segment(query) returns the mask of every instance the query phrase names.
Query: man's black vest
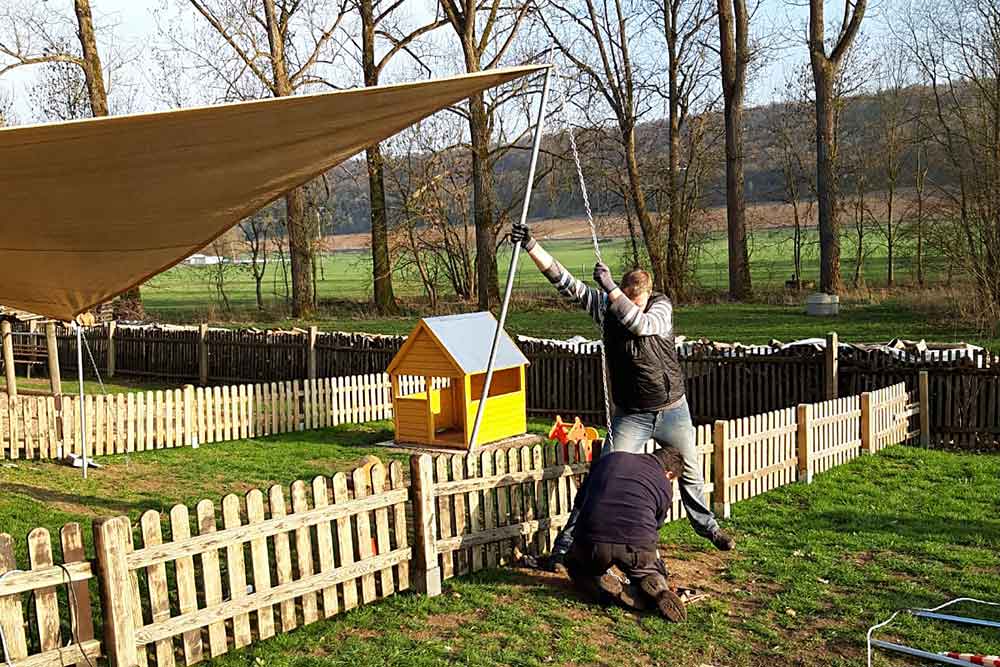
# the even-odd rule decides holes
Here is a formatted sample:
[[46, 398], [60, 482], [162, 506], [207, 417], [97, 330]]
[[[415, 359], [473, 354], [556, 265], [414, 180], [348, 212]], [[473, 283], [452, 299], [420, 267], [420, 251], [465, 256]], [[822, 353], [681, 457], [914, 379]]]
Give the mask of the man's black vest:
[[[657, 410], [675, 402], [684, 396], [684, 374], [678, 359], [673, 335], [635, 336], [611, 312], [606, 312], [603, 337], [606, 353], [613, 402], [619, 411], [629, 413]], [[665, 295], [654, 293], [647, 304], [646, 311], [656, 302], [669, 299]]]

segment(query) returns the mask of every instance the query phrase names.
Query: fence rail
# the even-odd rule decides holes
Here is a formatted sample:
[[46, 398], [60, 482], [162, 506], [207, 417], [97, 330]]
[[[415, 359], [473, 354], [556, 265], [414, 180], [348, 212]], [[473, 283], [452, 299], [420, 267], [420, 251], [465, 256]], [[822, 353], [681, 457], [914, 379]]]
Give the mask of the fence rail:
[[[20, 567], [16, 561], [13, 540], [9, 534], [0, 534], [0, 628], [7, 651], [6, 660], [17, 667], [62, 667], [69, 664], [84, 667], [95, 663], [102, 653], [101, 644], [94, 636], [94, 618], [88, 583], [94, 577], [91, 564], [85, 559], [84, 546], [79, 524], [73, 523], [64, 526], [60, 533], [62, 563], [54, 559], [50, 534], [46, 528], [35, 528], [27, 537], [29, 564]], [[58, 595], [61, 588], [66, 590], [65, 598]]]
[[[442, 580], [509, 562], [514, 549], [538, 553], [548, 550], [567, 517], [593, 457], [589, 442], [528, 447], [515, 446], [465, 455], [411, 455], [409, 485], [399, 463], [376, 463], [332, 476], [224, 497], [219, 506], [207, 498], [192, 508], [178, 504], [165, 515], [148, 510], [134, 527], [124, 516], [94, 522], [95, 565], [86, 561], [79, 525], [62, 529], [64, 569], [53, 566], [48, 532], [38, 528], [28, 536], [31, 570], [16, 574], [11, 537], [0, 534], [0, 626], [12, 648], [5, 658], [14, 667], [82, 667], [106, 651], [110, 667], [191, 665], [414, 587], [431, 596], [440, 592]], [[696, 436], [706, 478], [706, 498], [721, 516], [729, 516], [732, 504], [797, 481], [809, 483], [815, 474], [924, 433], [909, 426], [915, 418], [926, 425], [925, 400], [914, 404], [903, 383], [856, 397], [790, 408], [698, 427]], [[95, 640], [87, 583], [94, 577], [100, 583], [104, 643]], [[670, 521], [684, 517], [677, 490]], [[28, 593], [34, 594], [34, 605], [26, 605]], [[75, 593], [60, 596], [63, 585]]]
[[[392, 418], [391, 384], [385, 373], [360, 376], [244, 385], [204, 387], [107, 395], [86, 395], [82, 403], [78, 397], [19, 396], [15, 398], [0, 394], [0, 459], [46, 459], [83, 454], [79, 426], [79, 410], [85, 411], [90, 455], [109, 455], [205, 444]], [[406, 378], [415, 388], [422, 380]]]

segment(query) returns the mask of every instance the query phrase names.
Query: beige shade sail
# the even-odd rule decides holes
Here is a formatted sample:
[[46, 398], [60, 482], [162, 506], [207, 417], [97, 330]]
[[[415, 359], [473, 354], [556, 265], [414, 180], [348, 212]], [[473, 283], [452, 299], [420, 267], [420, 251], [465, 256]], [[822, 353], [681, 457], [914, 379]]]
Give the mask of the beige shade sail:
[[169, 268], [201, 248], [254, 211], [377, 142], [442, 109], [476, 93], [545, 68], [533, 65], [421, 82], [149, 114], [103, 118], [0, 130], [0, 304], [65, 321]]

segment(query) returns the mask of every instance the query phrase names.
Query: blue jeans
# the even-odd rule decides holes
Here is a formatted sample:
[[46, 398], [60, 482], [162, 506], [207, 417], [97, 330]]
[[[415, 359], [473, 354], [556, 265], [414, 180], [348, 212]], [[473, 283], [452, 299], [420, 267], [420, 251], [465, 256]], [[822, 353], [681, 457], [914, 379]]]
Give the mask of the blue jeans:
[[[700, 536], [708, 538], [719, 527], [715, 517], [705, 500], [702, 455], [697, 451], [695, 430], [686, 397], [677, 405], [658, 412], [645, 412], [630, 414], [617, 414], [612, 421], [610, 442], [606, 442], [602, 453], [621, 452], [643, 453], [648, 440], [652, 439], [661, 447], [673, 447], [681, 453], [684, 463], [684, 469], [679, 484], [682, 503], [694, 531]], [[575, 505], [565, 526], [557, 538], [552, 551], [558, 554], [566, 554], [573, 543], [573, 531], [579, 513]]]

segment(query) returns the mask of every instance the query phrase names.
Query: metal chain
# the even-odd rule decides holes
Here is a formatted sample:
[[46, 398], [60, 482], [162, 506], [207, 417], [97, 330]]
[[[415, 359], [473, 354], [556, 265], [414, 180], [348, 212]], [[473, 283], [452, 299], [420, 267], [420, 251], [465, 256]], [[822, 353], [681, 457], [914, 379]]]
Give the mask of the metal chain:
[[[564, 88], [562, 106], [563, 119], [569, 140], [587, 218], [591, 233], [594, 252], [598, 261], [604, 263], [598, 241], [598, 237], [582, 166], [572, 126], [567, 118], [567, 96]], [[601, 372], [606, 421], [607, 443], [609, 447], [613, 446], [611, 422], [612, 418], [608, 377], [608, 370], [606, 354], [604, 343], [604, 327], [603, 322], [606, 315], [606, 311], [600, 326], [602, 337], [600, 348], [601, 366]]]

